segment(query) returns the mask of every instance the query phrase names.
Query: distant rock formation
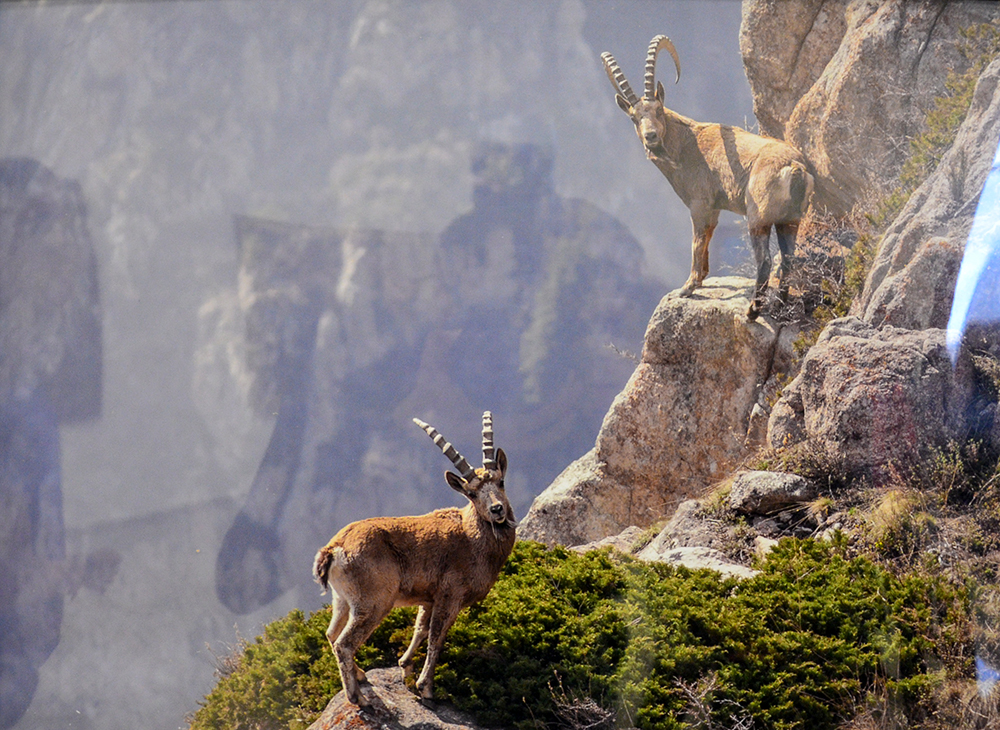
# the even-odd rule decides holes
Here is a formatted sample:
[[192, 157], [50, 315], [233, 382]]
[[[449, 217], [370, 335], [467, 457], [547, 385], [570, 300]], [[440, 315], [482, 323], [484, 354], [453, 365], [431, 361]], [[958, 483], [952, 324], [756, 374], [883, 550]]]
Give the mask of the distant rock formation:
[[710, 278], [691, 298], [665, 297], [655, 311], [647, 328], [642, 360], [605, 417], [594, 449], [568, 467], [536, 500], [519, 528], [519, 538], [576, 546], [618, 533], [630, 525], [646, 526], [671, 513], [679, 502], [699, 493], [726, 474], [744, 454], [751, 413], [770, 383], [790, 368], [795, 327], [783, 327], [768, 318], [752, 323], [744, 317], [753, 283], [745, 278]]
[[[633, 366], [610, 346], [636, 347], [646, 318], [663, 290], [643, 274], [640, 246], [621, 223], [586, 202], [557, 196], [552, 188], [552, 157], [539, 146], [484, 144], [473, 157], [474, 209], [451, 222], [437, 242], [429, 237], [368, 231], [336, 231], [244, 218], [236, 220], [241, 257], [239, 308], [246, 326], [243, 343], [250, 399], [262, 414], [278, 414], [274, 431], [246, 502], [223, 541], [217, 564], [217, 591], [225, 606], [240, 614], [265, 604], [293, 585], [311, 585], [302, 567], [337, 528], [360, 517], [389, 513], [419, 513], [454, 502], [441, 476], [443, 465], [425, 446], [409, 418], [423, 417], [447, 434], [469, 433], [487, 408], [494, 411], [498, 444], [513, 455], [506, 486], [516, 512], [588, 446], [608, 406]], [[219, 329], [221, 339], [234, 333]]]
[[21, 158], [0, 160], [0, 729], [14, 726], [32, 701], [38, 680], [37, 670], [59, 643], [64, 593], [71, 589], [67, 574], [62, 506], [59, 424], [86, 420], [100, 414], [102, 371], [100, 306], [96, 262], [87, 227], [85, 206], [78, 183], [60, 179], [35, 160]]
[[780, 138], [800, 148], [817, 168], [817, 201], [836, 214], [844, 214], [870, 189], [882, 190], [895, 179], [907, 155], [907, 141], [920, 132], [935, 97], [944, 94], [948, 73], [962, 69], [966, 63], [956, 47], [959, 29], [994, 18], [997, 10], [989, 3], [844, 0], [797, 0], [777, 3], [766, 0], [744, 0], [740, 46], [754, 98], [754, 111], [763, 133]]

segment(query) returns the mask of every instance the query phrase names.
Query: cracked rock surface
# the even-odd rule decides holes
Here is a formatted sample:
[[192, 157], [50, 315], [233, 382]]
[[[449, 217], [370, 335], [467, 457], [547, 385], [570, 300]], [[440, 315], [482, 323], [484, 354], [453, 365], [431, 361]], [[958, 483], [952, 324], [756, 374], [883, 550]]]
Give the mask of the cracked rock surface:
[[753, 282], [739, 277], [711, 277], [690, 299], [667, 294], [654, 312], [647, 329], [641, 362], [605, 417], [593, 450], [569, 466], [534, 502], [518, 531], [519, 538], [537, 540], [548, 544], [581, 545], [620, 532], [631, 525], [646, 526], [673, 513], [678, 504], [724, 476], [743, 458], [750, 415], [768, 381], [777, 377], [792, 360], [784, 351], [793, 339], [782, 334], [786, 328], [766, 317], [750, 323], [745, 317]]

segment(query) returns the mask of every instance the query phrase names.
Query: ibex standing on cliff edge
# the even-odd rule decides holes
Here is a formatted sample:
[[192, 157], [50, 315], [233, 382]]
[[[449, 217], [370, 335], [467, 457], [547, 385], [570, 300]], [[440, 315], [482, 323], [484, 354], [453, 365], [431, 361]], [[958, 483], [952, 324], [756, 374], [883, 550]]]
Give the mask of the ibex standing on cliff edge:
[[423, 640], [429, 636], [426, 660], [416, 685], [424, 702], [433, 699], [433, 673], [445, 636], [461, 609], [483, 599], [493, 586], [514, 545], [516, 523], [503, 486], [508, 462], [502, 448], [494, 451], [491, 412], [483, 413], [483, 467], [475, 470], [432, 426], [414, 419], [461, 473], [445, 472], [446, 483], [471, 501], [463, 508], [440, 509], [422, 516], [372, 518], [348, 524], [316, 555], [313, 572], [322, 587], [333, 589], [332, 616], [327, 635], [336, 657], [343, 686], [350, 703], [366, 705], [358, 684], [366, 677], [354, 661], [356, 651], [394, 606], [419, 606], [413, 639], [399, 662], [405, 676], [412, 674], [413, 656]]
[[659, 34], [651, 40], [646, 60], [644, 96], [640, 99], [636, 97], [612, 55], [606, 51], [601, 57], [616, 92], [616, 101], [631, 119], [650, 159], [666, 177], [677, 194], [689, 209], [693, 223], [692, 272], [681, 291], [681, 296], [689, 296], [703, 281], [709, 270], [708, 247], [722, 209], [746, 216], [757, 269], [755, 295], [746, 316], [753, 321], [759, 315], [771, 270], [771, 257], [768, 245], [771, 226], [775, 228], [781, 254], [779, 293], [787, 299], [786, 277], [791, 266], [798, 225], [808, 206], [814, 183], [806, 158], [795, 148], [779, 140], [753, 134], [739, 128], [713, 123], [699, 123], [664, 107], [664, 87], [654, 79], [657, 54], [665, 48], [673, 57], [679, 81], [680, 65], [677, 51], [668, 37]]

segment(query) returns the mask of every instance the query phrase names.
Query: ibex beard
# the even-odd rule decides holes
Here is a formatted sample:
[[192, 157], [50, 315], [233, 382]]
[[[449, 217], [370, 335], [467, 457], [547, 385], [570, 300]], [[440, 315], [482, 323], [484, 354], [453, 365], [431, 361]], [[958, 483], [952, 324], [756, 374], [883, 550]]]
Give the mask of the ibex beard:
[[419, 606], [412, 641], [398, 663], [405, 677], [413, 676], [413, 657], [425, 638], [428, 642], [426, 659], [416, 686], [423, 702], [430, 703], [433, 698], [433, 675], [446, 635], [461, 609], [486, 598], [514, 546], [516, 523], [503, 486], [508, 460], [502, 449], [493, 450], [492, 415], [487, 411], [483, 417], [483, 467], [474, 470], [434, 428], [414, 418], [461, 473], [445, 472], [446, 482], [470, 501], [465, 507], [442, 509], [420, 516], [370, 518], [349, 524], [316, 554], [313, 571], [318, 582], [333, 592], [331, 621], [326, 634], [337, 660], [341, 681], [349, 702], [358, 705], [369, 704], [360, 691], [359, 683], [365, 681], [365, 673], [355, 664], [355, 653], [394, 607]]

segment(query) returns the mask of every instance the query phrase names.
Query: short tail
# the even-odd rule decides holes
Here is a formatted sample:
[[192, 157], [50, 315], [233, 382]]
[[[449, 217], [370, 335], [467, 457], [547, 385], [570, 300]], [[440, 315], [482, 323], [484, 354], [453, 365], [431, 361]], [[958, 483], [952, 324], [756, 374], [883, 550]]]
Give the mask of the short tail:
[[792, 163], [781, 170], [780, 175], [787, 185], [788, 197], [791, 206], [797, 211], [805, 212], [813, 193], [814, 183], [813, 177], [803, 165], [798, 163]]
[[320, 584], [323, 589], [324, 595], [329, 588], [329, 573], [335, 557], [335, 551], [343, 548], [332, 548], [328, 545], [319, 550], [315, 557], [313, 568], [313, 572], [316, 582]]

